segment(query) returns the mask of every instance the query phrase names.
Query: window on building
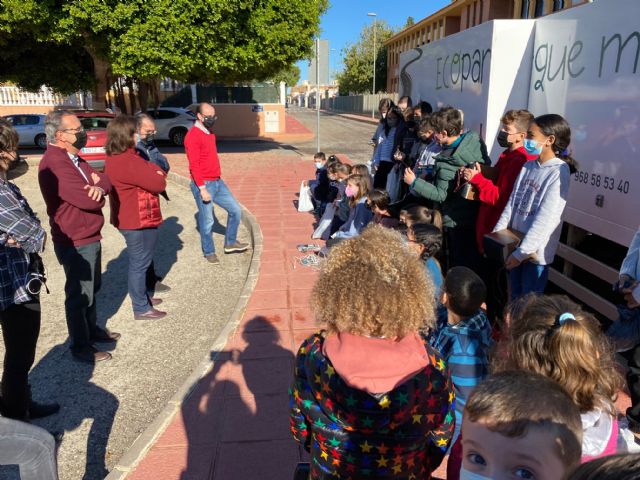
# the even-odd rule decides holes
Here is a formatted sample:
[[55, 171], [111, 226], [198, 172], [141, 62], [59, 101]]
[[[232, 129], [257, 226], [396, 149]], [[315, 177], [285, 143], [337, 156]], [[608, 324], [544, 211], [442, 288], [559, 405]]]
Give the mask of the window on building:
[[553, 10], [554, 12], [557, 11], [564, 9], [565, 4], [564, 0], [554, 0], [553, 3]]
[[544, 15], [544, 0], [536, 0], [535, 3], [534, 18], [536, 18], [540, 17]]
[[531, 16], [529, 14], [530, 8], [530, 0], [522, 0], [521, 17], [523, 19], [527, 19]]

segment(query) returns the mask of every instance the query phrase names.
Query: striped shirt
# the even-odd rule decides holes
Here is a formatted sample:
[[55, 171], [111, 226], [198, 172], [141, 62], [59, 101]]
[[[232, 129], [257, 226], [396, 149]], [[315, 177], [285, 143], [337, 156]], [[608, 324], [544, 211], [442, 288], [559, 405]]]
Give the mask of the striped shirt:
[[388, 134], [385, 135], [384, 130], [385, 129], [381, 129], [380, 137], [378, 138], [378, 142], [372, 160], [372, 165], [378, 166], [381, 161], [392, 161], [393, 148], [395, 136], [396, 128], [394, 127], [389, 130]]

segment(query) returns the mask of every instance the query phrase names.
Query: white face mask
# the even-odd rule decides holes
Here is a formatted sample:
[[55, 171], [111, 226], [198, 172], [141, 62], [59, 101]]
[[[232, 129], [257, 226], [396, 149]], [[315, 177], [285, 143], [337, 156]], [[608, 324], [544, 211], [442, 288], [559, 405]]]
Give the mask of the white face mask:
[[324, 166], [322, 162], [315, 162], [315, 165], [316, 169], [320, 169]]
[[460, 480], [491, 480], [490, 478], [473, 472], [471, 472], [462, 467], [459, 476]]

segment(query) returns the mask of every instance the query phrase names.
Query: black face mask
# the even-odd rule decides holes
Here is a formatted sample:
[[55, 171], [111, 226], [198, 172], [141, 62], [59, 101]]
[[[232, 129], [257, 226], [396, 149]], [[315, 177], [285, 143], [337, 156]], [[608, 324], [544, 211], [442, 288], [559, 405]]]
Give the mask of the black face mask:
[[15, 159], [12, 159], [8, 161], [8, 163], [7, 167], [9, 171], [12, 170], [13, 170], [18, 167], [21, 161], [21, 160], [20, 156], [16, 153]]
[[217, 116], [204, 116], [202, 122], [202, 123], [207, 129], [211, 130], [215, 123], [217, 119]]
[[86, 146], [87, 142], [87, 135], [86, 131], [83, 130], [79, 132], [75, 133], [76, 139], [71, 145], [75, 148], [79, 150], [80, 150]]
[[154, 134], [148, 134], [142, 138], [142, 142], [146, 144], [146, 145], [150, 145], [153, 144], [153, 143], [155, 136]]
[[512, 142], [509, 142], [508, 139], [509, 133], [506, 132], [501, 130], [498, 134], [497, 137], [497, 141], [500, 146], [504, 148], [509, 148], [512, 146]]

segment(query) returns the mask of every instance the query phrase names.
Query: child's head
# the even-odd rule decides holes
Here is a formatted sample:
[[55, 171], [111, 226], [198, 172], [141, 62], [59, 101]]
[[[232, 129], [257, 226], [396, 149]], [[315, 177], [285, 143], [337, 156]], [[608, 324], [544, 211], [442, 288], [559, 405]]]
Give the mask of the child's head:
[[324, 166], [327, 162], [326, 157], [324, 152], [317, 152], [314, 156], [314, 160], [316, 167], [316, 168], [320, 168]]
[[570, 474], [566, 478], [566, 480], [634, 480], [640, 478], [640, 454], [634, 453], [632, 454], [620, 454], [603, 457], [590, 461], [579, 466]]
[[384, 119], [385, 118], [388, 111], [394, 104], [391, 98], [382, 98], [379, 103], [379, 107], [378, 110], [382, 119]]
[[362, 163], [361, 163], [354, 165], [352, 168], [352, 174], [356, 174], [366, 176], [370, 175], [369, 173], [369, 169], [367, 165]]
[[613, 355], [596, 319], [567, 297], [562, 295], [538, 296], [531, 294], [518, 302], [519, 308], [511, 313], [505, 339], [498, 348], [503, 352], [503, 358], [496, 358], [495, 363], [496, 370], [521, 369], [542, 374], [560, 383], [583, 413], [599, 408], [609, 411], [613, 415], [615, 411], [613, 401], [621, 384], [620, 376], [617, 372]]
[[341, 182], [346, 180], [351, 174], [352, 170], [352, 166], [348, 164], [343, 163], [339, 163], [341, 164], [336, 165], [335, 172], [336, 179]]
[[497, 140], [500, 146], [504, 148], [508, 148], [514, 151], [522, 146], [531, 122], [533, 121], [534, 117], [528, 110], [509, 110], [501, 117], [501, 128], [498, 134]]
[[[404, 247], [400, 233], [377, 225], [370, 225], [358, 236], [332, 247], [311, 294], [310, 304], [317, 320], [326, 324], [329, 333], [347, 332], [356, 335], [392, 338], [401, 338], [410, 333], [419, 331], [425, 325], [430, 326], [434, 325], [435, 309], [434, 288], [432, 282], [425, 276], [423, 264]], [[366, 284], [366, 293], [362, 288]]]
[[336, 155], [330, 155], [327, 160], [326, 165], [327, 169], [329, 169], [331, 165], [334, 165], [340, 163], [340, 161]]
[[443, 303], [446, 307], [448, 311], [453, 313], [460, 318], [464, 319], [472, 316], [479, 310], [486, 299], [487, 290], [483, 281], [477, 274], [467, 267], [459, 266], [450, 269], [446, 275], [443, 288]]
[[435, 138], [437, 142], [443, 145], [447, 145], [453, 143], [462, 132], [463, 126], [463, 116], [461, 110], [449, 106], [443, 108], [431, 116], [435, 130]]
[[433, 111], [433, 109], [430, 103], [426, 101], [423, 101], [419, 102], [418, 107], [420, 111], [423, 118], [428, 115], [430, 115]]
[[412, 100], [410, 96], [402, 96], [398, 101], [398, 106], [402, 112], [408, 108], [411, 108], [413, 105]]
[[581, 457], [582, 427], [580, 414], [574, 403], [560, 385], [544, 376], [525, 371], [509, 371], [490, 376], [473, 391], [466, 402], [462, 425], [463, 464], [460, 478], [481, 478], [492, 479], [525, 478], [544, 480], [562, 480], [570, 469], [579, 462]]
[[344, 193], [349, 197], [349, 203], [351, 207], [355, 206], [361, 198], [368, 196], [370, 189], [370, 178], [357, 174], [353, 174], [348, 177], [347, 182], [347, 188]]
[[419, 255], [421, 259], [426, 260], [435, 256], [440, 252], [442, 245], [442, 233], [440, 229], [431, 224], [425, 223], [414, 223], [407, 231], [407, 237], [409, 241], [409, 247]]
[[390, 216], [388, 210], [390, 202], [390, 198], [389, 194], [386, 190], [378, 189], [373, 189], [368, 195], [368, 202], [371, 209], [374, 214]]
[[571, 142], [571, 132], [569, 124], [562, 116], [555, 114], [547, 114], [535, 118], [529, 126], [527, 133], [527, 138], [524, 143], [525, 147], [530, 154], [540, 155], [542, 159], [547, 157], [551, 158], [555, 156], [566, 162], [569, 166], [571, 173], [575, 173], [578, 168], [578, 163], [570, 154], [568, 148]]
[[418, 129], [418, 135], [419, 139], [425, 142], [432, 140], [435, 128], [434, 127], [431, 115], [428, 114], [422, 117]]
[[400, 221], [406, 225], [409, 229], [414, 223], [428, 223], [433, 225], [442, 230], [442, 218], [440, 212], [434, 209], [430, 209], [426, 207], [418, 205], [414, 205], [400, 212]]

